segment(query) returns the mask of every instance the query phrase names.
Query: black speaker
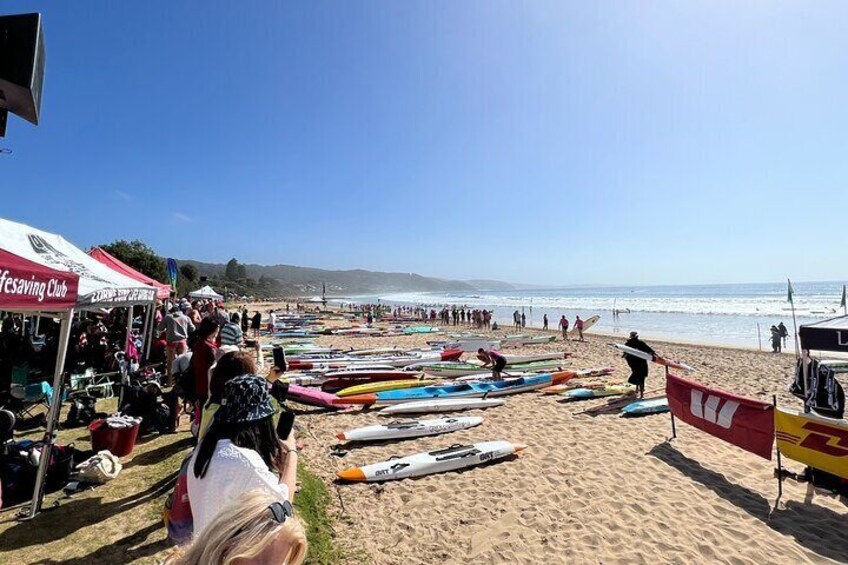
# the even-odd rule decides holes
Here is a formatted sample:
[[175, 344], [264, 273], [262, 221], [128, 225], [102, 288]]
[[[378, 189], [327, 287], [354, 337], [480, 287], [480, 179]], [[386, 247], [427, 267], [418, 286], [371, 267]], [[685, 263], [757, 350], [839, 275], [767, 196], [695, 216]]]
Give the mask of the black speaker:
[[[39, 120], [45, 61], [45, 48], [40, 13], [0, 16], [0, 113], [11, 112], [37, 125]], [[0, 125], [5, 122], [0, 118]], [[0, 136], [5, 133], [0, 129]]]

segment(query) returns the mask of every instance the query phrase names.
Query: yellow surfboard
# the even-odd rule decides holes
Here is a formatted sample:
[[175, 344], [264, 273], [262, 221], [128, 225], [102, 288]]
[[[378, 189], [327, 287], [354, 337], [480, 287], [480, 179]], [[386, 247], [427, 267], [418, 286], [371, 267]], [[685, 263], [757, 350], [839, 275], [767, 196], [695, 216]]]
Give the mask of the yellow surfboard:
[[405, 379], [403, 380], [396, 380], [361, 384], [345, 388], [336, 393], [337, 396], [342, 397], [350, 396], [360, 394], [367, 394], [399, 389], [419, 387], [433, 385], [440, 381], [432, 380]]
[[809, 414], [791, 412], [778, 408], [775, 412], [775, 423], [777, 446], [781, 454], [789, 458], [843, 478], [848, 479], [848, 422]]

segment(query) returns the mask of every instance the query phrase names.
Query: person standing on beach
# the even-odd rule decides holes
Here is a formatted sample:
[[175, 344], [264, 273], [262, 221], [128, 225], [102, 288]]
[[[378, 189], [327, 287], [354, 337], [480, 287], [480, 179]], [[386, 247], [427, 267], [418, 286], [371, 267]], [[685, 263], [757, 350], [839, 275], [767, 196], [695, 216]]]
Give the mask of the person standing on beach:
[[569, 340], [568, 335], [569, 322], [565, 315], [562, 315], [559, 322], [559, 326], [562, 332], [563, 340], [567, 341]]
[[259, 311], [255, 311], [251, 321], [251, 327], [253, 334], [253, 338], [258, 338], [260, 334], [261, 322], [262, 316]]
[[772, 353], [781, 353], [781, 344], [782, 338], [780, 330], [776, 326], [772, 325], [770, 329], [772, 349], [773, 349]]
[[[628, 380], [629, 383], [635, 385], [639, 393], [640, 398], [644, 398], [644, 384], [649, 372], [647, 360], [625, 353], [624, 358], [631, 370], [631, 374]], [[639, 339], [637, 332], [632, 331], [628, 340], [625, 345], [632, 348], [650, 354], [654, 359], [656, 355], [653, 349], [643, 341]]]
[[548, 319], [547, 314], [543, 314], [543, 330], [548, 330]]
[[782, 340], [782, 344], [784, 348], [786, 347], [787, 339], [789, 335], [788, 329], [786, 327], [783, 322], [780, 322], [777, 328], [780, 334]]
[[487, 351], [481, 347], [478, 351], [477, 358], [482, 361], [484, 367], [491, 365], [492, 369], [492, 379], [497, 380], [502, 380], [501, 374], [507, 363], [506, 358], [494, 349]]
[[582, 319], [578, 316], [576, 316], [575, 324], [575, 328], [577, 329], [580, 342], [584, 342], [584, 337], [583, 333], [584, 323]]
[[526, 326], [526, 317], [524, 313], [522, 311], [520, 318], [521, 324], [521, 328], [525, 328]]

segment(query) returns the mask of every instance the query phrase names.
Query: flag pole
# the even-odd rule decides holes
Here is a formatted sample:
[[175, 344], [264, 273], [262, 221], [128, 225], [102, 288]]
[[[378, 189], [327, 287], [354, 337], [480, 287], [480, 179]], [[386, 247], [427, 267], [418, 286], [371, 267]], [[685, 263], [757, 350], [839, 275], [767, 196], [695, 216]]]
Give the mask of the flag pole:
[[810, 412], [807, 403], [807, 396], [809, 372], [809, 367], [802, 353], [800, 345], [800, 337], [798, 333], [796, 314], [794, 303], [794, 291], [791, 284], [791, 280], [787, 277], [788, 289], [788, 299], [791, 305], [793, 321], [796, 356], [796, 360], [801, 360], [802, 378], [804, 401], [804, 413]]
[[797, 323], [796, 312], [794, 304], [794, 292], [791, 284], [791, 280], [787, 277], [788, 289], [788, 299], [790, 303], [791, 307], [793, 321], [794, 335], [796, 355], [796, 360], [801, 358], [800, 344], [799, 340]]
[[[672, 437], [671, 439], [676, 439], [676, 431], [675, 418], [673, 413], [669, 410], [670, 415], [671, 419]], [[668, 366], [664, 366], [665, 372], [666, 380], [668, 380], [669, 370]], [[666, 385], [667, 388], [667, 382]]]

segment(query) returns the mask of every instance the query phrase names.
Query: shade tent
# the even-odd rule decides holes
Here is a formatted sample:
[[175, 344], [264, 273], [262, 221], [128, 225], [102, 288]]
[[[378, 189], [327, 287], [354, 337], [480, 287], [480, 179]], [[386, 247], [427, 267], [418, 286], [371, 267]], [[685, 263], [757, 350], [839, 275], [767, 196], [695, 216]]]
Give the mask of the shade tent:
[[199, 289], [190, 293], [189, 296], [196, 299], [205, 299], [222, 300], [223, 296], [214, 291], [211, 286], [207, 285]]
[[61, 312], [68, 311], [76, 306], [79, 281], [79, 276], [73, 272], [55, 270], [18, 256], [5, 250], [0, 247], [0, 310], [29, 312], [34, 311]]
[[799, 330], [799, 335], [802, 349], [809, 350], [839, 352], [848, 352], [848, 316], [844, 316], [821, 321], [807, 325], [802, 325]]
[[156, 298], [163, 299], [168, 299], [172, 290], [170, 285], [162, 283], [137, 271], [99, 247], [94, 247], [88, 251], [88, 255], [113, 270], [139, 282], [156, 288]]
[[91, 257], [59, 235], [51, 234], [25, 225], [0, 218], [0, 249], [41, 265], [59, 271], [69, 271], [79, 275], [78, 297], [76, 306], [78, 309], [123, 307], [149, 304], [155, 300], [156, 290], [152, 287], [115, 271]]
[[[53, 381], [53, 390], [44, 438], [43, 454], [51, 452], [62, 395], [62, 375], [70, 337], [71, 323], [75, 310], [121, 307], [150, 304], [155, 300], [156, 289], [112, 270], [88, 255], [60, 236], [42, 231], [29, 226], [0, 218], [0, 310], [51, 314], [61, 319], [57, 358]], [[35, 516], [41, 508], [44, 479], [50, 457], [41, 457], [29, 517]]]

